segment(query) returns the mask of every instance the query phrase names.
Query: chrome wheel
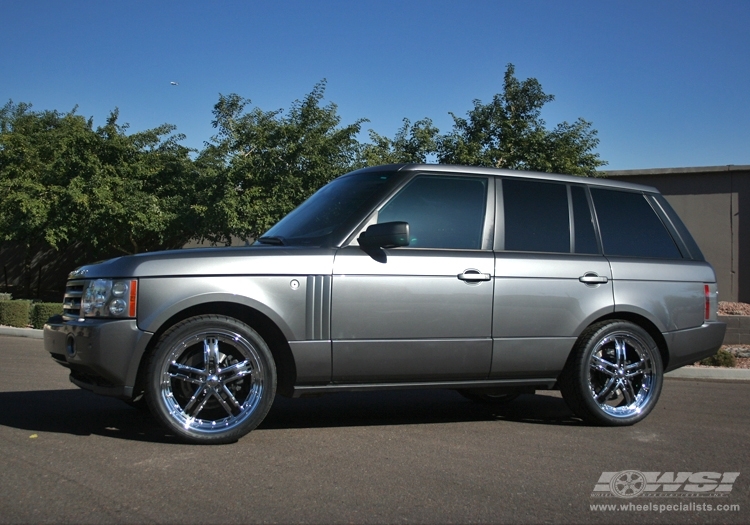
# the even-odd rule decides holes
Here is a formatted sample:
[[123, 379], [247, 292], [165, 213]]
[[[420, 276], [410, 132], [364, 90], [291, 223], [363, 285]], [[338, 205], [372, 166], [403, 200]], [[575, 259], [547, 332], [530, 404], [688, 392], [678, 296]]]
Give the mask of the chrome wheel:
[[606, 336], [597, 343], [591, 354], [588, 375], [588, 384], [591, 396], [603, 412], [617, 418], [627, 418], [638, 414], [649, 404], [654, 393], [655, 374], [653, 352], [646, 342], [630, 331], [619, 331]]
[[198, 317], [179, 324], [167, 333], [160, 343], [153, 360], [150, 375], [149, 405], [159, 418], [182, 437], [194, 442], [227, 442], [234, 441], [257, 426], [265, 416], [275, 394], [275, 371], [270, 353], [261, 337], [249, 327], [231, 318]]
[[662, 362], [658, 348], [648, 332], [633, 323], [615, 320], [602, 322], [591, 326], [581, 334], [559, 379], [560, 389], [566, 402], [574, 413], [586, 422], [610, 425], [629, 425], [641, 420], [654, 408], [660, 394], [663, 378]]

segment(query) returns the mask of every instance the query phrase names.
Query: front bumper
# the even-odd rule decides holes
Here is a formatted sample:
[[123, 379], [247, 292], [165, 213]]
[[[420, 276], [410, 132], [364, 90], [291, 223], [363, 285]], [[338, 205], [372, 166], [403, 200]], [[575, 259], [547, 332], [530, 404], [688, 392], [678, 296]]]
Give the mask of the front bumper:
[[706, 322], [700, 327], [663, 334], [669, 349], [670, 358], [665, 373], [683, 366], [688, 365], [715, 354], [722, 345], [726, 329], [726, 324], [721, 322]]
[[44, 347], [58, 363], [70, 369], [70, 380], [78, 386], [100, 394], [127, 399], [132, 397], [140, 360], [153, 334], [138, 329], [134, 319], [122, 320], [108, 320], [92, 319], [64, 321], [60, 317], [58, 321], [51, 319], [44, 327]]

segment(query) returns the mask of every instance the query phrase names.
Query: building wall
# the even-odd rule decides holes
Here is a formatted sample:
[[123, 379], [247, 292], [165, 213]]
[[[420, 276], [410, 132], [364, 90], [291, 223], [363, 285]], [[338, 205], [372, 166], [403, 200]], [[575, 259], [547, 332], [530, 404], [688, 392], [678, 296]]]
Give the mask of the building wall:
[[719, 288], [720, 300], [750, 302], [750, 218], [750, 166], [724, 166], [718, 167], [684, 168], [645, 170], [607, 171], [607, 178], [649, 185], [657, 188], [667, 199], [688, 227], [706, 258], [715, 268]]

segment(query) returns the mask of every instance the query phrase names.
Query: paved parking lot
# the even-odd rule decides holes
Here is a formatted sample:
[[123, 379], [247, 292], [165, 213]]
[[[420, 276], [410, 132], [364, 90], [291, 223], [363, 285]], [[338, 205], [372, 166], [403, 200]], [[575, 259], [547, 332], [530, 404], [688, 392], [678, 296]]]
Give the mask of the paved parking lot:
[[[750, 523], [750, 382], [720, 382], [668, 379], [655, 411], [639, 425], [619, 429], [587, 427], [574, 418], [558, 395], [529, 395], [502, 409], [477, 405], [450, 391], [350, 393], [295, 400], [279, 398], [261, 427], [233, 445], [209, 447], [182, 445], [163, 431], [151, 418], [116, 400], [95, 396], [68, 383], [66, 370], [50, 361], [39, 340], [0, 336], [0, 440], [3, 460], [0, 469], [0, 523], [652, 523]], [[725, 498], [623, 498], [590, 496], [603, 472], [741, 472]], [[609, 504], [683, 504], [684, 510], [590, 510], [603, 501]], [[707, 511], [707, 503], [739, 505], [739, 511]]]

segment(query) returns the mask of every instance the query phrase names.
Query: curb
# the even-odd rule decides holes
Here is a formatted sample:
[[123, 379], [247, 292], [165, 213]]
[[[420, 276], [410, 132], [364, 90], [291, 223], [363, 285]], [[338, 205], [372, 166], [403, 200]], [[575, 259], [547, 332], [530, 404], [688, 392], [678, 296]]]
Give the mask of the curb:
[[38, 329], [24, 328], [7, 327], [3, 326], [4, 327], [0, 327], [0, 335], [22, 337], [37, 339], [43, 339], [43, 330]]
[[[750, 369], [720, 368], [694, 367], [686, 366], [665, 374], [665, 378], [688, 379], [736, 380], [746, 380], [750, 381]], [[43, 339], [43, 330], [26, 328], [0, 327], [0, 336], [7, 336], [24, 337], [36, 339]]]
[[690, 379], [702, 379], [725, 380], [743, 380], [750, 381], [750, 369], [728, 368], [714, 367], [714, 368], [686, 366], [665, 374], [665, 378]]

